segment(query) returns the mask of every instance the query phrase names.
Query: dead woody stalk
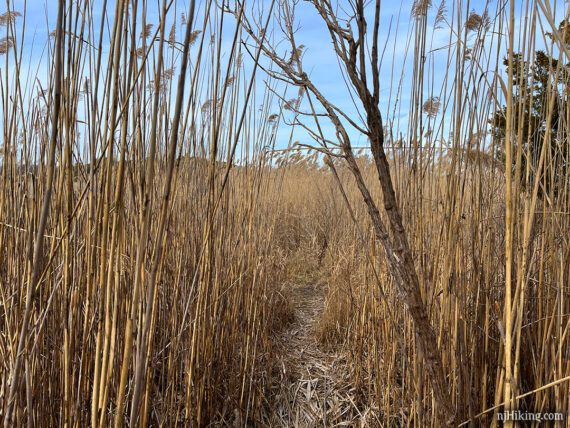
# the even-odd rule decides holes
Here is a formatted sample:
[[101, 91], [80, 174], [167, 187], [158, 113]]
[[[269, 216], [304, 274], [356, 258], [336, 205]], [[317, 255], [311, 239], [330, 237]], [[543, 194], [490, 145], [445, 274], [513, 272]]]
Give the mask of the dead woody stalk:
[[[347, 76], [352, 89], [356, 92], [360, 106], [365, 114], [365, 127], [358, 125], [328, 99], [314, 83], [303, 69], [301, 60], [303, 45], [296, 43], [294, 27], [295, 2], [280, 2], [280, 24], [291, 47], [291, 58], [281, 57], [275, 49], [267, 44], [261, 45], [264, 52], [279, 68], [280, 72], [267, 71], [273, 78], [288, 82], [305, 90], [317, 99], [335, 128], [337, 140], [336, 144], [313, 131], [305, 124], [297, 122], [311, 134], [319, 146], [318, 150], [330, 156], [339, 156], [330, 151], [332, 143], [341, 151], [341, 155], [355, 179], [373, 225], [375, 237], [383, 247], [391, 275], [414, 322], [415, 336], [427, 370], [434, 396], [446, 425], [452, 426], [455, 422], [455, 414], [442, 365], [442, 359], [437, 344], [436, 335], [430, 323], [428, 310], [422, 298], [419, 281], [395, 192], [384, 146], [384, 129], [379, 104], [380, 81], [379, 70], [379, 52], [380, 0], [374, 2], [374, 21], [371, 28], [372, 34], [370, 38], [368, 23], [365, 17], [365, 1], [361, 0], [353, 2], [352, 19], [341, 22], [330, 0], [310, 0], [312, 4], [326, 25], [335, 52]], [[378, 205], [374, 200], [357, 163], [353, 152], [350, 138], [345, 123], [349, 124], [368, 138], [383, 196], [383, 207], [389, 224], [383, 222]], [[243, 17], [243, 26], [250, 36], [259, 43], [261, 36], [252, 23]], [[313, 113], [298, 112], [303, 116], [313, 118], [319, 131], [319, 116]], [[298, 104], [286, 103], [289, 109], [299, 109]], [[372, 44], [369, 55], [367, 49], [367, 42]]]

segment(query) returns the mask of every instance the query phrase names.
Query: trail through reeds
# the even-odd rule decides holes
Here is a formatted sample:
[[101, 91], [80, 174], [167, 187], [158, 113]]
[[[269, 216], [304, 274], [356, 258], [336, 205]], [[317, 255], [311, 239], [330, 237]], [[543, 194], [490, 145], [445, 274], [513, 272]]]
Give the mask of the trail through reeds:
[[289, 287], [290, 299], [294, 312], [294, 320], [277, 338], [277, 343], [280, 374], [280, 386], [270, 418], [271, 426], [284, 427], [374, 426], [375, 414], [369, 409], [360, 409], [356, 393], [349, 380], [349, 368], [344, 353], [321, 344], [317, 341], [316, 327], [324, 309], [325, 299], [325, 286], [318, 282], [302, 282]]

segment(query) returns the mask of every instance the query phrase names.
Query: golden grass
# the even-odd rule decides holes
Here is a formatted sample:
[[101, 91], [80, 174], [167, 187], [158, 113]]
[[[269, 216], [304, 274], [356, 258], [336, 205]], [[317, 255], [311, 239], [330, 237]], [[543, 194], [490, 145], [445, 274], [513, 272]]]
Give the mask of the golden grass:
[[[0, 415], [5, 426], [331, 426], [337, 423], [356, 426], [440, 426], [442, 421], [412, 318], [401, 296], [353, 176], [343, 158], [290, 149], [274, 152], [281, 116], [305, 107], [305, 87], [294, 100], [280, 101], [274, 81], [262, 90], [261, 47], [240, 43], [248, 36], [234, 19], [246, 10], [223, 13], [212, 0], [187, 8], [164, 0], [158, 7], [158, 22], [148, 22], [146, 2], [119, 0], [102, 15], [90, 1], [59, 1], [59, 21], [45, 45], [50, 77], [22, 73], [25, 12], [0, 13], [0, 25], [7, 34], [0, 41], [3, 142], [0, 165]], [[449, 27], [448, 67], [455, 70], [444, 81], [445, 90], [434, 89], [422, 59], [435, 60], [425, 40], [432, 2], [414, 1], [411, 35], [415, 48], [408, 141], [391, 139], [385, 143], [392, 180], [419, 281], [420, 293], [434, 331], [457, 423], [489, 426], [497, 424], [496, 412], [509, 408], [570, 413], [570, 243], [570, 176], [567, 146], [570, 123], [567, 84], [562, 101], [551, 97], [545, 112], [546, 133], [536, 164], [522, 160], [532, 156], [514, 117], [523, 110], [522, 100], [508, 100], [506, 139], [491, 139], [486, 132], [488, 117], [500, 107], [501, 92], [514, 89], [513, 78], [492, 81], [483, 76], [499, 75], [500, 47], [519, 48], [528, 59], [535, 57], [534, 40], [541, 36], [561, 59], [569, 54], [546, 2], [529, 3], [527, 27], [519, 43], [504, 37], [507, 9], [491, 23], [487, 14], [468, 11], [457, 21], [440, 6], [435, 25]], [[374, 162], [362, 152], [355, 159], [373, 200], [380, 204], [383, 195]], [[305, 49], [299, 44], [287, 66], [301, 68]], [[262, 17], [259, 41], [267, 35], [271, 14]], [[553, 31], [549, 36], [533, 33], [539, 21]], [[551, 135], [551, 115], [558, 110], [557, 135]], [[490, 25], [497, 40], [480, 43]], [[550, 72], [560, 84], [562, 61]], [[498, 145], [505, 145], [506, 163], [496, 154]], [[311, 100], [308, 117], [320, 119]], [[559, 150], [549, 150], [556, 136], [561, 142]], [[389, 114], [390, 132], [400, 133]], [[453, 45], [466, 47], [457, 57]], [[393, 81], [389, 90], [402, 91]]]

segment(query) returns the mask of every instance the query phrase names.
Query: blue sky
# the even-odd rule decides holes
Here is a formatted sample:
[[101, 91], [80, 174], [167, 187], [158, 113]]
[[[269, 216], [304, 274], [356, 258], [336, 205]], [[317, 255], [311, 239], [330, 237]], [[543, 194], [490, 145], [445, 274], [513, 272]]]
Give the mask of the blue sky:
[[[411, 15], [412, 1], [384, 1], [381, 6], [380, 46], [386, 45], [385, 57], [381, 67], [381, 106], [386, 121], [393, 121], [395, 134], [407, 132], [409, 106], [412, 89], [412, 73], [414, 42], [411, 38], [415, 23]], [[330, 100], [354, 118], [358, 118], [358, 112], [345, 85], [324, 24], [312, 5], [300, 0], [296, 14], [298, 29], [296, 34], [297, 44], [306, 45], [303, 66], [320, 90], [328, 96]], [[22, 64], [23, 76], [28, 72], [34, 75], [38, 71], [38, 80], [48, 82], [49, 70], [45, 52], [49, 33], [55, 26], [57, 8], [54, 1], [32, 0], [15, 0], [11, 8], [25, 14], [25, 39]], [[448, 57], [446, 48], [449, 44], [450, 28], [444, 24], [441, 28], [434, 28], [435, 15], [440, 4], [435, 0], [429, 10], [428, 16], [427, 41], [429, 53], [425, 64], [431, 69], [424, 90], [424, 99], [434, 96], [446, 97], [442, 92]], [[463, 16], [472, 10], [480, 14], [487, 8], [492, 19], [497, 9], [497, 1], [472, 0], [460, 2]], [[290, 129], [286, 126], [280, 126], [277, 135], [277, 147], [285, 147], [289, 141]], [[174, 1], [170, 20], [187, 10], [189, 1]], [[158, 1], [150, 1], [147, 16], [147, 22], [158, 22]], [[552, 6], [557, 12], [556, 23], [561, 20], [565, 6], [564, 0], [551, 1]], [[229, 48], [235, 22], [228, 21], [223, 48]], [[351, 137], [355, 146], [367, 145], [365, 138], [353, 129]], [[292, 139], [307, 143], [312, 142], [306, 133], [298, 130]], [[102, 0], [95, 0], [94, 17], [98, 19], [102, 11]], [[460, 3], [447, 1], [448, 20], [453, 11]], [[522, 16], [525, 1], [516, 0], [517, 16]], [[248, 4], [258, 7], [267, 7], [269, 0], [257, 0]], [[16, 23], [17, 34], [20, 38], [24, 19], [20, 17]], [[326, 135], [335, 136], [331, 125], [323, 124]], [[107, 10], [112, 15], [115, 1], [109, 0]], [[262, 88], [265, 77], [260, 71], [258, 86]], [[0, 61], [0, 70], [3, 76], [6, 72], [4, 61]], [[197, 15], [202, 15], [203, 2], [198, 2], [200, 6]], [[492, 35], [488, 34], [485, 40], [491, 40]], [[103, 54], [108, 53], [108, 42]], [[515, 29], [517, 37], [519, 32]]]
[[[380, 103], [385, 122], [393, 121], [395, 135], [407, 133], [409, 106], [411, 102], [414, 46], [413, 34], [415, 22], [411, 14], [413, 2], [406, 1], [400, 2], [383, 1], [381, 9], [380, 46], [386, 43], [387, 49], [381, 68], [380, 91]], [[310, 4], [300, 2], [297, 17], [300, 24], [297, 43], [307, 45], [303, 64], [319, 87], [340, 107], [351, 113], [351, 117], [356, 117], [357, 113], [342, 78], [337, 61], [333, 54], [329, 38], [321, 19]], [[434, 1], [428, 12], [427, 27], [428, 36], [426, 66], [430, 70], [423, 89], [424, 100], [434, 95], [444, 99], [443, 88], [447, 66], [450, 31], [449, 24], [455, 9], [459, 6], [463, 16], [472, 11], [482, 15], [486, 9], [493, 20], [503, 2], [475, 0], [467, 2], [446, 2], [446, 23], [434, 28], [435, 15], [441, 3]], [[520, 0], [515, 3], [516, 24], [515, 33], [515, 42], [521, 34], [519, 30], [526, 2]], [[556, 12], [555, 23], [563, 19], [565, 8], [565, 1], [551, 1], [551, 8]], [[366, 139], [355, 131], [352, 135], [354, 145], [366, 145]], [[485, 47], [490, 49], [490, 43], [498, 43], [492, 34], [485, 34]], [[501, 58], [506, 54], [506, 38], [504, 38]], [[472, 34], [467, 41], [468, 45], [472, 44], [476, 36]], [[538, 37], [537, 48], [544, 48], [542, 40]], [[494, 68], [494, 61], [485, 65], [490, 71]], [[451, 75], [448, 81], [448, 93], [454, 79]], [[334, 135], [332, 127], [328, 127], [330, 135]], [[401, 84], [400, 92], [396, 95], [396, 89]], [[439, 118], [447, 123], [449, 118]], [[368, 22], [374, 22], [371, 15]], [[504, 71], [502, 64], [498, 70]], [[371, 7], [369, 13], [374, 13]]]

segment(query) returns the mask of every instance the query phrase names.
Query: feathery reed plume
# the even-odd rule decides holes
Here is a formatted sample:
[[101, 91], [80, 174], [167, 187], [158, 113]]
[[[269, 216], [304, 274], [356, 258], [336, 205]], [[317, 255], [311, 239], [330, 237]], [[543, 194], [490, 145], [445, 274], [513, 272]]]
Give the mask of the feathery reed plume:
[[300, 45], [292, 51], [288, 64], [291, 66], [299, 65], [301, 60], [302, 54], [305, 47], [304, 45]]
[[469, 15], [465, 25], [467, 30], [470, 31], [479, 31], [482, 25], [483, 21], [482, 17], [474, 11], [471, 11]]
[[163, 71], [163, 79], [167, 80], [171, 80], [174, 75], [175, 71], [175, 67], [171, 67]]
[[196, 41], [197, 40], [199, 35], [201, 34], [201, 30], [196, 30], [192, 32], [190, 36], [190, 46], [193, 46]]
[[446, 18], [447, 9], [446, 5], [445, 0], [442, 0], [437, 10], [436, 16], [434, 22], [434, 29], [438, 29], [443, 28], [443, 23], [445, 22]]
[[8, 36], [9, 37], [4, 37], [0, 39], [0, 55], [5, 54], [14, 46], [14, 41], [12, 37]]
[[428, 11], [432, 4], [432, 0], [414, 0], [414, 2], [412, 6], [412, 16], [417, 18], [422, 16], [426, 16], [428, 12]]
[[176, 41], [176, 23], [173, 23], [168, 37], [168, 42], [172, 47]]
[[432, 97], [424, 102], [423, 107], [422, 105], [423, 110], [428, 116], [429, 117], [434, 118], [432, 117], [438, 116], [437, 115], [439, 111], [441, 102], [440, 101], [439, 97]]
[[232, 86], [234, 84], [235, 80], [235, 76], [230, 76], [230, 77], [226, 79], [225, 83], [225, 87], [228, 88]]
[[16, 11], [8, 11], [0, 15], [0, 26], [6, 26], [9, 24], [14, 22], [16, 18], [21, 16], [21, 13]]
[[473, 32], [488, 31], [490, 24], [490, 19], [488, 14], [486, 10], [482, 15], [477, 14], [475, 11], [471, 11], [465, 24], [467, 31], [470, 32], [475, 31]]
[[150, 23], [149, 23], [145, 25], [141, 32], [140, 37], [142, 39], [147, 39], [150, 37], [152, 29], [154, 26], [154, 24]]

